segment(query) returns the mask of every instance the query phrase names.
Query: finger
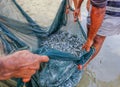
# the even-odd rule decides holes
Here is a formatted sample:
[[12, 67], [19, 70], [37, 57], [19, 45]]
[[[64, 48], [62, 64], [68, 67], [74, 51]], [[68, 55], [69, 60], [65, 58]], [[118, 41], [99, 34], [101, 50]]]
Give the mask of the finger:
[[79, 64], [78, 67], [79, 70], [82, 70], [83, 69], [82, 65]]
[[28, 65], [22, 66], [21, 65], [20, 69], [17, 70], [38, 70], [40, 68], [40, 64], [39, 59], [38, 59], [34, 61], [34, 63]]
[[84, 48], [88, 53], [90, 51], [90, 47], [86, 45], [85, 44]]
[[74, 18], [74, 22], [78, 21], [77, 20], [76, 12], [73, 13]]
[[87, 47], [86, 50], [88, 53], [90, 51], [90, 47]]
[[21, 78], [23, 78], [23, 82], [25, 82], [25, 83], [30, 81], [30, 80], [32, 76], [32, 75], [36, 73], [36, 71], [32, 71], [34, 72], [31, 72], [27, 74], [26, 74]]
[[83, 49], [88, 52], [90, 51], [90, 48], [88, 47], [84, 47]]
[[29, 69], [36, 70], [37, 70], [41, 67], [40, 66], [39, 62], [36, 63], [29, 66]]
[[77, 18], [77, 13], [75, 11], [73, 14], [74, 18]]
[[32, 56], [37, 59], [38, 59], [39, 62], [48, 62], [49, 60], [48, 56], [42, 56], [35, 54]]
[[25, 70], [20, 70], [15, 72], [13, 76], [13, 77], [18, 78], [26, 78], [30, 77], [37, 72], [35, 71], [37, 70], [32, 70], [29, 69]]
[[37, 70], [28, 70], [26, 73], [25, 71], [23, 76], [26, 77], [30, 77], [34, 74], [35, 74]]
[[86, 46], [88, 45], [84, 45], [83, 44], [82, 49], [87, 51], [88, 53], [90, 51], [90, 47]]
[[25, 83], [29, 82], [31, 78], [23, 78], [22, 82], [23, 81]]
[[76, 10], [74, 13], [74, 17], [77, 17], [78, 16], [78, 12]]
[[41, 56], [40, 61], [41, 62], [48, 62], [49, 61], [49, 57], [47, 56]]

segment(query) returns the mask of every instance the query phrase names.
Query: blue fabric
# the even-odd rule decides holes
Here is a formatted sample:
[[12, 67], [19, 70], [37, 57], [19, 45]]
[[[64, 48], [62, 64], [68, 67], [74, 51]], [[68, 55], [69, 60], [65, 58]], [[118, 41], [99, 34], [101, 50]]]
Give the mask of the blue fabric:
[[107, 4], [107, 6], [120, 8], [120, 1], [108, 1]]
[[120, 12], [115, 12], [106, 10], [106, 14], [112, 16], [116, 17], [120, 17]]

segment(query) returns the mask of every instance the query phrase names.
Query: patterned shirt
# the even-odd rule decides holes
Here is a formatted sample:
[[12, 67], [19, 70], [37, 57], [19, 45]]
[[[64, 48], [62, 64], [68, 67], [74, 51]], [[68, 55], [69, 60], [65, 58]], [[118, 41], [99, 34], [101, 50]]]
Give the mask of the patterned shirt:
[[112, 16], [116, 17], [120, 17], [120, 0], [108, 0], [106, 8], [106, 14]]
[[106, 6], [106, 14], [114, 17], [120, 17], [120, 0], [91, 0], [91, 4], [96, 7], [100, 7], [101, 8]]
[[107, 0], [91, 0], [91, 4], [96, 7], [100, 7], [101, 8], [106, 6], [107, 4]]

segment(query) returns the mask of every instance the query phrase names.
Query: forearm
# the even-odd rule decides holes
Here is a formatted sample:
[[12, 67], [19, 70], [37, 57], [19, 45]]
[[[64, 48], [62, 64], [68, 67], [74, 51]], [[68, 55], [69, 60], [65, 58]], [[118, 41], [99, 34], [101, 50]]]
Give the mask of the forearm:
[[95, 37], [98, 31], [98, 30], [100, 27], [103, 21], [105, 13], [105, 7], [103, 8], [97, 8], [93, 6], [92, 5], [91, 16], [90, 14], [91, 19], [91, 23], [90, 28], [88, 34], [88, 40], [93, 40]]
[[77, 0], [73, 0], [75, 8], [77, 8]]
[[78, 10], [80, 8], [83, 1], [84, 0], [79, 0], [76, 7], [77, 7]]

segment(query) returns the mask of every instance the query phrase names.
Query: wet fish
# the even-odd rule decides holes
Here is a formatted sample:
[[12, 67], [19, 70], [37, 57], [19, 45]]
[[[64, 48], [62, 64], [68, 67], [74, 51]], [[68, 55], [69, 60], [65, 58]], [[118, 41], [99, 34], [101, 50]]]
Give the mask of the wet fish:
[[63, 31], [58, 31], [58, 32], [48, 37], [49, 38], [45, 41], [44, 41], [42, 45], [50, 47], [58, 50], [64, 52], [70, 53], [76, 56], [80, 56], [80, 55], [82, 44], [81, 42], [83, 42], [80, 38], [79, 39], [77, 35], [68, 34], [70, 33]]

